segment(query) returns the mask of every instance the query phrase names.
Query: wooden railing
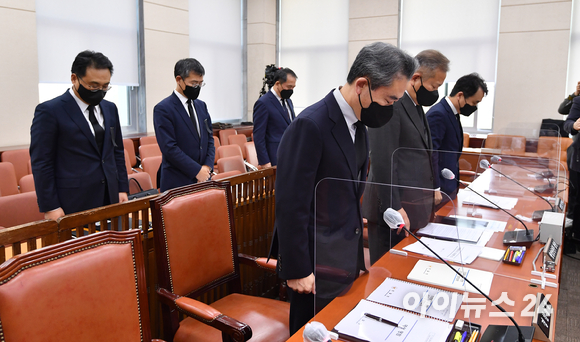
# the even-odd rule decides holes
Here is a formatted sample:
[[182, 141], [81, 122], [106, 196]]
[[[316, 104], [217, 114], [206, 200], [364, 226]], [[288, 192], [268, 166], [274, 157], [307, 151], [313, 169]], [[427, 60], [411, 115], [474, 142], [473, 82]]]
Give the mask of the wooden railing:
[[[4, 261], [14, 255], [81, 236], [89, 235], [102, 230], [118, 230], [141, 229], [143, 234], [143, 247], [149, 297], [152, 337], [160, 337], [160, 308], [156, 293], [157, 279], [153, 234], [150, 224], [150, 207], [149, 200], [156, 196], [150, 196], [128, 202], [115, 204], [65, 216], [56, 221], [45, 220], [0, 230], [0, 261]], [[274, 213], [275, 193], [274, 188], [276, 169], [272, 168], [239, 175], [223, 180], [230, 183], [232, 191], [238, 250], [241, 253], [258, 256], [267, 256], [274, 225]], [[242, 287], [245, 294], [274, 298], [278, 293], [278, 280], [274, 275], [241, 265]], [[204, 296], [201, 300], [210, 303], [226, 295], [226, 289], [219, 289]]]

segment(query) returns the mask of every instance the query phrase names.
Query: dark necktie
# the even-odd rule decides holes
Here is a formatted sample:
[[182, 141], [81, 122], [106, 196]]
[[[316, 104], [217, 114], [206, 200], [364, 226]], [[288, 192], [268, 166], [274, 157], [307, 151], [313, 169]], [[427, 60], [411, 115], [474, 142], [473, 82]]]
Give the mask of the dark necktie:
[[89, 113], [89, 120], [93, 128], [94, 132], [95, 138], [99, 152], [102, 153], [103, 144], [104, 140], [104, 133], [105, 133], [104, 129], [98, 122], [95, 115], [94, 110], [95, 107], [93, 105], [89, 105], [88, 107]]
[[292, 117], [289, 115], [288, 108], [286, 106], [285, 99], [281, 99], [282, 106], [286, 115], [289, 119], [289, 121], [292, 121]]
[[459, 125], [461, 138], [461, 144], [462, 142], [461, 146], [463, 146], [463, 130], [462, 125], [461, 123], [459, 114], [456, 114], [456, 117]]
[[427, 129], [428, 125], [423, 109], [421, 105], [416, 105], [417, 111], [423, 123], [423, 132], [424, 138], [427, 142], [429, 139], [428, 133]]
[[356, 128], [355, 139], [354, 143], [356, 155], [356, 165], [359, 177], [360, 180], [360, 173], [363, 166], [367, 158], [366, 147], [366, 130], [365, 126], [360, 120], [355, 123]]
[[193, 108], [193, 102], [190, 98], [187, 102], [188, 106], [189, 115], [195, 128], [196, 128], [198, 135], [199, 137], [200, 135], [200, 131], [198, 122]]

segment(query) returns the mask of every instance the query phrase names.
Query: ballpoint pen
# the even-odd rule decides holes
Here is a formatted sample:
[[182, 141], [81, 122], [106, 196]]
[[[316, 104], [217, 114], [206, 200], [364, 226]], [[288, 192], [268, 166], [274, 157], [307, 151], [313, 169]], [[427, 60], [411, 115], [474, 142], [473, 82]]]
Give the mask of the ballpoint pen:
[[397, 327], [398, 327], [398, 323], [390, 321], [374, 315], [368, 313], [364, 313], [364, 317], [365, 316], [371, 319], [379, 322]]

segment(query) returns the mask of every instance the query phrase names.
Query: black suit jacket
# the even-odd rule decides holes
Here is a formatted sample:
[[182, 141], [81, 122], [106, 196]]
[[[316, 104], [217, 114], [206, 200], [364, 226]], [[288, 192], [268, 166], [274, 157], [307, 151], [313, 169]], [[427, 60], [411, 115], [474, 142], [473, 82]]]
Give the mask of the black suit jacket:
[[[363, 185], [355, 182], [359, 176], [359, 172], [356, 168], [356, 158], [354, 144], [343, 115], [331, 91], [324, 99], [305, 109], [287, 129], [282, 139], [278, 152], [278, 163], [276, 185], [276, 232], [273, 243], [278, 243], [278, 273], [282, 279], [296, 279], [303, 278], [314, 272], [316, 276], [317, 295], [321, 297], [332, 298], [348, 285], [344, 283], [323, 284], [315, 271], [314, 264], [315, 256], [317, 267], [322, 266], [346, 272], [351, 281], [357, 276], [360, 269], [365, 269], [362, 257], [362, 218], [360, 208], [360, 199], [364, 189]], [[365, 180], [367, 172], [362, 172], [361, 179]], [[368, 159], [361, 170], [367, 170]]]
[[[285, 131], [291, 122], [288, 114], [284, 110], [281, 103], [271, 91], [269, 91], [255, 103], [253, 111], [253, 121], [254, 123], [253, 134], [258, 160], [260, 165], [264, 165], [270, 162], [273, 166], [277, 165], [277, 152], [280, 141]], [[288, 98], [287, 103], [291, 110], [290, 116], [294, 114], [294, 109], [292, 101]]]
[[31, 128], [31, 139], [30, 152], [32, 168], [40, 212], [47, 212], [60, 207], [68, 214], [98, 207], [105, 204], [105, 191], [108, 191], [109, 203], [118, 203], [119, 192], [129, 192], [127, 173], [125, 166], [121, 127], [119, 121], [117, 107], [111, 102], [104, 100], [99, 104], [104, 118], [105, 135], [102, 153], [98, 150], [95, 138], [91, 131], [88, 123], [72, 95], [68, 91], [56, 98], [40, 104], [36, 108]]
[[192, 184], [197, 182], [196, 176], [204, 164], [213, 169], [215, 152], [211, 120], [205, 102], [198, 100], [193, 101], [198, 120], [201, 135], [198, 135], [197, 130], [185, 108], [175, 93], [163, 100], [154, 107], [154, 124], [157, 140], [163, 156], [161, 168], [160, 187], [161, 191]]

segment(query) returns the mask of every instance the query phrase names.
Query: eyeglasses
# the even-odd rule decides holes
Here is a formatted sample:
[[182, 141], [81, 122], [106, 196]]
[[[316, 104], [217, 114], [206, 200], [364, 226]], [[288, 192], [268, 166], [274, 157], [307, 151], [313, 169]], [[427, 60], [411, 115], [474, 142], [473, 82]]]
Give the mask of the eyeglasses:
[[191, 85], [188, 85], [194, 88], [200, 88], [205, 86], [207, 84], [204, 82], [197, 82], [193, 81]]
[[81, 77], [77, 75], [77, 78], [88, 86], [85, 87], [90, 91], [92, 92], [96, 92], [100, 90], [107, 92], [108, 91], [113, 87], [109, 85], [105, 87], [99, 87], [92, 85], [90, 85], [84, 81]]

